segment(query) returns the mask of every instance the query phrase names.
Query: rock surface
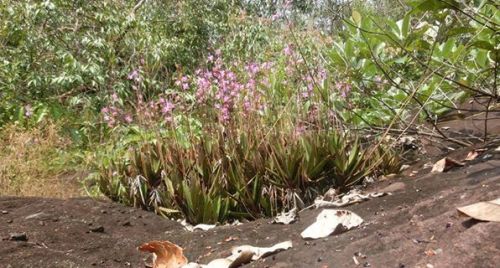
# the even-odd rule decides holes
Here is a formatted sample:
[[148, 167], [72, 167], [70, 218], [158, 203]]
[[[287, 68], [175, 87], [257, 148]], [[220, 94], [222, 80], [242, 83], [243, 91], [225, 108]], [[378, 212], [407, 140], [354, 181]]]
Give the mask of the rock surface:
[[[362, 217], [364, 222], [360, 227], [341, 234], [322, 239], [305, 241], [300, 237], [300, 233], [315, 220], [321, 210], [306, 210], [300, 213], [300, 220], [290, 225], [269, 224], [270, 219], [263, 219], [236, 226], [221, 226], [205, 232], [201, 231], [188, 232], [177, 222], [164, 219], [152, 213], [103, 200], [83, 198], [65, 200], [36, 198], [0, 197], [0, 237], [7, 238], [0, 242], [0, 267], [143, 267], [147, 256], [137, 250], [137, 246], [152, 240], [168, 240], [181, 246], [189, 261], [198, 261], [205, 263], [217, 258], [228, 256], [232, 247], [245, 244], [264, 247], [286, 240], [292, 240], [294, 247], [250, 264], [245, 267], [457, 267], [494, 267], [500, 263], [500, 223], [476, 221], [458, 214], [455, 208], [481, 201], [491, 200], [500, 197], [500, 153], [495, 153], [491, 159], [476, 161], [440, 174], [430, 174], [430, 168], [425, 169], [417, 168], [418, 174], [412, 177], [406, 176], [372, 184], [369, 190], [379, 191], [393, 185], [395, 190], [393, 194], [346, 207]], [[24, 233], [29, 240], [8, 239], [10, 235]]]

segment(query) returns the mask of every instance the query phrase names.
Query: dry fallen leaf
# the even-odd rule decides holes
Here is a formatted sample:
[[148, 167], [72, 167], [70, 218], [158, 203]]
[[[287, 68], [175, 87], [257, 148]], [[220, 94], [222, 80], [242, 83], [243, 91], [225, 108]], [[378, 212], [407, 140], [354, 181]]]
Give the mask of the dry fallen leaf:
[[153, 253], [153, 268], [179, 268], [186, 264], [187, 264], [187, 258], [183, 254], [183, 249], [175, 244], [168, 241], [150, 241], [152, 242], [145, 243], [138, 247], [138, 250], [145, 252]]
[[360, 203], [361, 202], [366, 201], [372, 198], [375, 198], [387, 195], [390, 195], [390, 193], [380, 192], [364, 193], [358, 190], [352, 190], [341, 197], [340, 196], [336, 196], [328, 202], [324, 197], [319, 197], [314, 201], [314, 205], [316, 208], [337, 207], [341, 207], [356, 203]]
[[478, 151], [470, 151], [464, 160], [465, 161], [471, 161], [477, 158], [479, 155]]
[[485, 221], [500, 222], [500, 198], [485, 202], [480, 202], [470, 205], [458, 208], [456, 209], [464, 214], [477, 220]]
[[214, 224], [198, 224], [194, 226], [190, 224], [189, 224], [185, 219], [180, 222], [184, 227], [187, 231], [193, 232], [197, 230], [206, 231], [207, 231], [216, 227], [216, 225]]
[[232, 253], [229, 257], [217, 259], [213, 260], [206, 265], [194, 263], [190, 263], [183, 266], [182, 268], [234, 268], [239, 267], [244, 264], [254, 261], [272, 254], [280, 251], [288, 249], [292, 247], [292, 241], [284, 241], [286, 242], [279, 243], [271, 247], [256, 247], [248, 245], [239, 246], [232, 249]]
[[311, 225], [304, 230], [300, 235], [305, 239], [314, 239], [323, 238], [328, 236], [332, 234], [336, 234], [347, 231], [360, 225], [364, 220], [356, 214], [350, 211], [346, 210], [342, 210], [324, 209], [317, 217], [316, 222]]
[[228, 258], [234, 258], [234, 256], [238, 256], [243, 252], [251, 252], [252, 254], [252, 260], [257, 260], [278, 252], [281, 251], [286, 250], [292, 247], [292, 242], [290, 241], [286, 241], [274, 245], [271, 247], [256, 247], [248, 245], [239, 246], [232, 249], [232, 255]]
[[283, 212], [279, 214], [273, 219], [272, 223], [275, 223], [287, 225], [296, 221], [297, 217], [297, 210], [298, 209], [294, 208], [293, 209], [287, 212]]
[[438, 161], [434, 164], [432, 169], [431, 172], [434, 173], [440, 173], [445, 172], [454, 167], [460, 166], [464, 166], [464, 163], [458, 161], [454, 159], [447, 157], [444, 158]]

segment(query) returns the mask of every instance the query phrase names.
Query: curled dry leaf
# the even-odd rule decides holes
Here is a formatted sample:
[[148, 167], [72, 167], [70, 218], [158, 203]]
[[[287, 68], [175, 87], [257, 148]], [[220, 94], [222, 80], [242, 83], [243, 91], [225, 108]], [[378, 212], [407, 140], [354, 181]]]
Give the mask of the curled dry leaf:
[[431, 172], [434, 173], [440, 173], [445, 172], [454, 167], [460, 166], [464, 166], [464, 163], [458, 161], [454, 159], [447, 157], [444, 158], [438, 161], [434, 164], [432, 169]]
[[300, 235], [305, 239], [314, 239], [323, 238], [333, 234], [338, 234], [359, 226], [363, 221], [361, 217], [354, 213], [350, 211], [346, 210], [342, 210], [324, 209], [317, 217], [316, 222], [311, 225], [304, 230]]
[[177, 245], [172, 243], [168, 241], [150, 241], [152, 242], [145, 243], [138, 247], [138, 250], [145, 252], [153, 253], [153, 268], [180, 268], [187, 264], [187, 258], [183, 254], [183, 249]]
[[477, 220], [485, 221], [500, 222], [500, 198], [485, 202], [480, 202], [470, 205], [462, 207], [457, 208], [457, 210], [464, 214]]

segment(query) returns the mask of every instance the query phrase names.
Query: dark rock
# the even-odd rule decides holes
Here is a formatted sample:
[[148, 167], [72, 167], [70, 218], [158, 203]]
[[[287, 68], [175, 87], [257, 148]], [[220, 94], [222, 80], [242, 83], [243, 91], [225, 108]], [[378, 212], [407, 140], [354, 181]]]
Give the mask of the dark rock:
[[89, 229], [91, 232], [102, 233], [104, 232], [104, 227], [102, 226], [95, 226], [97, 227], [93, 227]]
[[27, 237], [26, 233], [10, 233], [9, 236], [9, 240], [12, 241], [28, 241], [28, 237]]

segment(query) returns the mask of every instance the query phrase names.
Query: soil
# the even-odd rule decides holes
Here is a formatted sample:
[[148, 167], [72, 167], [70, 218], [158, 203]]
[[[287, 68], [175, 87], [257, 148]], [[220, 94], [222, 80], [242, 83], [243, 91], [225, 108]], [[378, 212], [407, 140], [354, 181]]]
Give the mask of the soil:
[[[345, 207], [364, 218], [364, 222], [360, 227], [341, 234], [317, 240], [304, 241], [299, 234], [313, 222], [321, 210], [311, 209], [301, 211], [299, 221], [289, 225], [270, 224], [271, 219], [262, 219], [235, 226], [220, 226], [208, 231], [187, 232], [178, 222], [162, 218], [150, 212], [128, 207], [106, 200], [97, 200], [89, 198], [56, 199], [17, 197], [0, 197], [0, 267], [143, 267], [150, 262], [150, 256], [136, 250], [140, 244], [153, 240], [168, 240], [181, 246], [189, 260], [206, 263], [215, 258], [228, 256], [231, 248], [239, 245], [268, 246], [287, 240], [293, 240], [293, 248], [246, 265], [246, 267], [431, 267], [500, 267], [500, 222], [481, 222], [458, 214], [457, 207], [500, 197], [500, 152], [494, 150], [500, 145], [498, 141], [493, 143], [476, 159], [461, 167], [456, 167], [445, 173], [437, 174], [430, 173], [430, 167], [423, 167], [424, 162], [433, 162], [440, 158], [419, 162], [399, 176], [374, 183], [368, 186], [367, 191], [389, 191], [393, 194]], [[470, 149], [464, 148], [453, 153], [454, 157], [462, 159]]]

